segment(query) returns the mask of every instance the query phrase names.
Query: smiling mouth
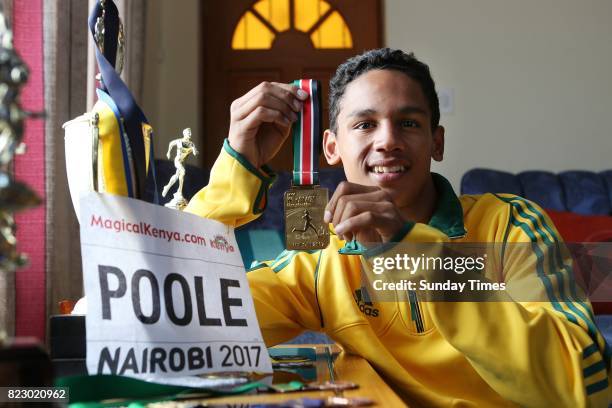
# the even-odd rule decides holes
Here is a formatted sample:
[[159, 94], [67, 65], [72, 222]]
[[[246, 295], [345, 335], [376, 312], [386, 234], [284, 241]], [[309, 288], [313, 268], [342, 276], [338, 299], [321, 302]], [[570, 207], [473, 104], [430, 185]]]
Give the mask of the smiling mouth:
[[405, 166], [399, 165], [395, 166], [374, 166], [370, 168], [370, 172], [377, 174], [394, 174], [403, 173], [407, 170]]

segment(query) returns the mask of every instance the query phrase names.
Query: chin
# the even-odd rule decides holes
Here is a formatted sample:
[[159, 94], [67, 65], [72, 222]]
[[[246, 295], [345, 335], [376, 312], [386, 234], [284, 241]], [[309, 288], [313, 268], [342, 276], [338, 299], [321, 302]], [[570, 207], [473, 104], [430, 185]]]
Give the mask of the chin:
[[409, 189], [405, 188], [401, 189], [388, 186], [379, 186], [390, 195], [394, 203], [398, 207], [404, 207], [409, 205], [416, 200], [414, 192]]

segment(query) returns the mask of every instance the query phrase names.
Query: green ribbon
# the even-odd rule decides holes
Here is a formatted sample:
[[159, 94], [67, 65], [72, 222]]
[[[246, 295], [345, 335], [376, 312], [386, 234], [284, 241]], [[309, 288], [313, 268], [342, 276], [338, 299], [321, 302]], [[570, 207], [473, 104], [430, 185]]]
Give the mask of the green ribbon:
[[[267, 387], [267, 385], [256, 381], [231, 387], [225, 387], [221, 390], [216, 388], [196, 388], [153, 383], [133, 378], [115, 375], [93, 375], [89, 376], [71, 376], [58, 378], [55, 382], [55, 387], [69, 387], [70, 406], [87, 408], [125, 406], [135, 407], [158, 401], [173, 400], [190, 393], [207, 394], [211, 396], [226, 395], [233, 395], [245, 393], [259, 387]], [[106, 400], [116, 400], [121, 399], [117, 401], [100, 402]]]

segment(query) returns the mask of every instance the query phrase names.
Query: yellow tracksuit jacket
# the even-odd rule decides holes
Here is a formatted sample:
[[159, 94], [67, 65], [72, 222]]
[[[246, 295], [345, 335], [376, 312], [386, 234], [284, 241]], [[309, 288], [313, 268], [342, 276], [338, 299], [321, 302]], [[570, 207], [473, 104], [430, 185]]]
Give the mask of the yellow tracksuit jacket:
[[[538, 248], [533, 257], [504, 259], [504, 276], [507, 281], [520, 280], [524, 284], [540, 285], [548, 290], [550, 301], [534, 303], [498, 302], [431, 302], [407, 301], [371, 303], [363, 299], [360, 256], [344, 256], [337, 253], [345, 244], [332, 232], [329, 248], [313, 251], [284, 251], [273, 261], [258, 264], [247, 273], [260, 326], [266, 343], [272, 345], [289, 340], [304, 330], [323, 331], [348, 351], [363, 356], [411, 406], [484, 407], [488, 406], [567, 407], [607, 407], [610, 400], [610, 350], [595, 325], [590, 303], [568, 301], [568, 267], [553, 252], [560, 238], [548, 217], [533, 203], [513, 195], [456, 196], [445, 178], [433, 174], [439, 198], [437, 208], [429, 224], [411, 224], [401, 242], [443, 242], [451, 240], [470, 242], [532, 242]], [[254, 219], [264, 210], [271, 178], [265, 171], [255, 168], [226, 143], [212, 170], [209, 184], [190, 201], [187, 211], [234, 226], [240, 226]]]

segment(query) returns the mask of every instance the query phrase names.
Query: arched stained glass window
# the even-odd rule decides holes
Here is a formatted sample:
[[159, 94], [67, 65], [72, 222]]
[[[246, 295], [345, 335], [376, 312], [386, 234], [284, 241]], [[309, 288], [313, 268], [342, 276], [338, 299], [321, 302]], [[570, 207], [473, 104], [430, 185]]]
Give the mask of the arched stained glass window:
[[327, 2], [320, 0], [294, 0], [295, 14], [294, 18], [295, 20], [295, 28], [300, 31], [306, 32], [331, 8]]
[[289, 0], [261, 0], [254, 4], [252, 8], [255, 10], [279, 32], [286, 31], [290, 27], [289, 10]]
[[241, 17], [234, 31], [232, 39], [232, 50], [243, 50], [270, 49], [276, 37], [284, 32], [292, 30], [302, 32], [307, 34], [315, 48], [322, 49], [344, 49], [353, 47], [351, 32], [339, 11], [323, 0], [260, 0], [253, 4]]

